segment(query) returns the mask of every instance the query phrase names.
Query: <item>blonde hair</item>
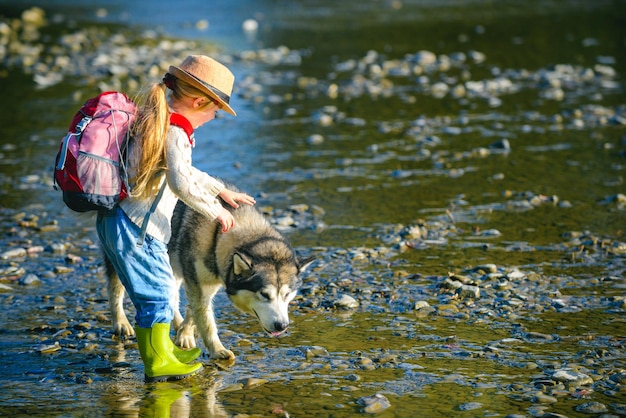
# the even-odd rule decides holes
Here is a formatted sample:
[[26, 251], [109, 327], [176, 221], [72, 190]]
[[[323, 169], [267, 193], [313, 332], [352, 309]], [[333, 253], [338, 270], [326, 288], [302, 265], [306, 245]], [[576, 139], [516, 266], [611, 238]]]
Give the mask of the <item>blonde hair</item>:
[[[164, 82], [160, 82], [151, 86], [140, 105], [140, 110], [132, 129], [132, 137], [141, 141], [141, 155], [134, 177], [128, 180], [132, 185], [131, 196], [141, 198], [149, 198], [157, 193], [160, 180], [159, 173], [167, 169], [165, 155], [165, 141], [170, 125], [169, 121], [170, 115], [167, 92], [168, 88]], [[170, 93], [170, 102], [175, 103], [185, 98], [197, 98], [204, 97], [209, 100], [199, 109], [203, 109], [216, 101], [192, 85], [180, 79], [175, 79], [174, 83], [169, 83]]]

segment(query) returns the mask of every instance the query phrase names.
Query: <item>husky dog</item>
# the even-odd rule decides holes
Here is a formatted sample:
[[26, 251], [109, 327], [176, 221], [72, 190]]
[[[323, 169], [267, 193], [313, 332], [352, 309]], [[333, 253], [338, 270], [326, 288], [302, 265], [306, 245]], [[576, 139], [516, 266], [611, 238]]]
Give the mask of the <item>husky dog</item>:
[[[300, 259], [286, 240], [255, 207], [241, 205], [236, 210], [222, 202], [232, 212], [236, 225], [226, 233], [221, 233], [221, 226], [217, 221], [206, 218], [179, 201], [175, 209], [172, 221], [172, 236], [168, 245], [170, 260], [178, 286], [183, 285], [189, 303], [184, 320], [179, 311], [179, 291], [174, 296], [175, 314], [173, 325], [177, 332], [176, 343], [183, 348], [195, 348], [195, 331], [196, 327], [213, 359], [234, 359], [234, 354], [223, 346], [219, 338], [213, 311], [213, 298], [219, 289], [224, 287], [231, 302], [241, 311], [255, 316], [264, 330], [273, 337], [282, 334], [289, 326], [288, 306], [302, 284], [300, 275], [314, 258]], [[118, 335], [133, 335], [134, 331], [127, 319], [122, 304], [125, 290], [105, 256], [110, 306], [114, 331]], [[229, 185], [232, 191], [237, 189]]]

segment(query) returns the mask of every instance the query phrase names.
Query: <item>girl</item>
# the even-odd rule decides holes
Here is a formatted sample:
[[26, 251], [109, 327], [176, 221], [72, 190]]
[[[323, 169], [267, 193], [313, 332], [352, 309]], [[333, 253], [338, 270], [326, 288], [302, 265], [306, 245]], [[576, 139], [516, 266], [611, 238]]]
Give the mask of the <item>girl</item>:
[[239, 203], [251, 205], [257, 203], [251, 196], [226, 189], [221, 182], [190, 165], [192, 149], [195, 144], [194, 129], [214, 119], [216, 112], [221, 109], [235, 116], [229, 102], [234, 80], [233, 74], [223, 65], [208, 56], [190, 55], [178, 66], [170, 66], [162, 81], [151, 87], [132, 130], [133, 139], [129, 145], [127, 170], [132, 187], [130, 195], [111, 211], [99, 213], [97, 220], [97, 232], [103, 248], [136, 308], [136, 335], [147, 382], [181, 379], [197, 373], [203, 366], [199, 363], [187, 364], [199, 356], [200, 349], [185, 351], [176, 347], [170, 338], [170, 326], [174, 313], [171, 296], [177, 291], [167, 252], [167, 244], [171, 236], [170, 221], [178, 198], [191, 208], [211, 219], [218, 219], [225, 233], [235, 225], [231, 213], [221, 205], [217, 196], [236, 209]]

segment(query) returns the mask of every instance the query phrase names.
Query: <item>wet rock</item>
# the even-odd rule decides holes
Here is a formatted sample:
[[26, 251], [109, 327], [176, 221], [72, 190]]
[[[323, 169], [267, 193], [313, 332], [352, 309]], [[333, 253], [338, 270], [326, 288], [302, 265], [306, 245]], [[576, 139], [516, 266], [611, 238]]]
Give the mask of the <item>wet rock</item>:
[[415, 303], [413, 309], [417, 311], [423, 310], [427, 310], [431, 308], [429, 303], [426, 301], [418, 301], [416, 302]]
[[324, 138], [322, 135], [318, 134], [316, 134], [309, 136], [307, 139], [307, 143], [311, 145], [319, 145], [323, 143], [324, 142]]
[[526, 337], [530, 339], [537, 339], [541, 340], [550, 341], [554, 339], [553, 335], [543, 333], [535, 332], [530, 332], [526, 334]]
[[346, 375], [345, 378], [347, 380], [355, 382], [359, 381], [362, 379], [361, 376], [360, 376], [356, 374], [348, 374], [350, 375]]
[[239, 382], [243, 387], [244, 389], [248, 389], [263, 385], [269, 382], [265, 379], [250, 377]]
[[392, 405], [389, 401], [384, 395], [380, 394], [375, 394], [375, 395], [359, 398], [357, 401], [358, 404], [364, 406], [362, 412], [370, 414], [377, 414], [387, 409]]
[[25, 276], [21, 278], [20, 277], [19, 283], [22, 285], [26, 286], [30, 286], [37, 285], [41, 283], [41, 281], [37, 275], [33, 274], [29, 274]]
[[82, 263], [83, 261], [82, 257], [71, 254], [67, 254], [65, 257], [65, 261], [70, 264], [75, 264]]
[[244, 384], [242, 383], [233, 383], [235, 384], [230, 384], [221, 389], [220, 392], [225, 392], [223, 393], [238, 391], [243, 389], [244, 388]]
[[461, 285], [460, 287], [455, 290], [455, 294], [461, 299], [469, 298], [470, 299], [478, 299], [480, 296], [480, 290], [478, 286], [466, 285]]
[[335, 300], [334, 304], [337, 308], [349, 310], [358, 308], [359, 304], [358, 301], [351, 296], [346, 294], [342, 294], [337, 300]]
[[457, 291], [455, 290], [458, 289], [462, 286], [463, 286], [463, 283], [452, 279], [452, 278], [448, 277], [438, 285], [442, 289]]
[[626, 383], [626, 370], [621, 370], [619, 371], [611, 374], [609, 378], [612, 381], [617, 383], [622, 384]]
[[489, 145], [490, 150], [495, 150], [497, 151], [506, 153], [511, 151], [511, 147], [510, 142], [506, 139], [502, 139]]
[[328, 351], [323, 347], [317, 346], [310, 346], [312, 347], [307, 347], [301, 348], [301, 350], [305, 356], [307, 360], [309, 360], [318, 357], [328, 357], [329, 355]]
[[0, 269], [0, 278], [7, 280], [11, 280], [16, 279], [26, 274], [26, 270], [22, 266], [16, 265], [11, 265], [4, 268]]
[[468, 411], [475, 410], [483, 408], [483, 404], [478, 402], [470, 402], [463, 404], [459, 405], [458, 409], [462, 411]]
[[56, 242], [51, 244], [46, 247], [46, 251], [48, 251], [56, 253], [63, 253], [67, 250], [68, 246], [68, 244], [64, 243]]
[[74, 328], [80, 330], [90, 330], [92, 327], [91, 323], [87, 322], [82, 322], [80, 323], [75, 325]]
[[254, 33], [258, 30], [259, 24], [257, 20], [253, 19], [247, 19], [243, 21], [242, 26], [243, 31], [247, 33]]
[[53, 353], [58, 351], [62, 348], [61, 347], [58, 341], [56, 341], [52, 344], [43, 344], [36, 347], [36, 351], [42, 354], [48, 354]]
[[473, 268], [472, 271], [476, 273], [484, 274], [495, 273], [498, 271], [496, 264], [482, 264], [484, 265], [479, 265]]
[[42, 225], [36, 229], [40, 232], [51, 232], [58, 231], [60, 226], [54, 223], [52, 223], [50, 224]]
[[495, 229], [487, 229], [489, 230], [479, 231], [475, 234], [482, 237], [494, 238], [492, 237], [500, 237], [502, 234], [499, 230]]
[[577, 388], [585, 385], [589, 385], [593, 384], [593, 379], [589, 376], [583, 373], [582, 373], [567, 369], [562, 369], [560, 370], [556, 370], [552, 375], [553, 379], [564, 383], [571, 387]]
[[599, 402], [587, 402], [582, 404], [581, 404], [576, 407], [576, 411], [587, 414], [597, 414], [601, 413], [608, 412], [608, 408], [606, 405]]
[[533, 397], [532, 401], [536, 403], [546, 404], [550, 404], [557, 403], [557, 400], [558, 401], [556, 397], [547, 395], [542, 393], [538, 393]]
[[626, 404], [622, 404], [612, 403], [610, 405], [613, 411], [620, 416], [626, 416]]
[[12, 248], [14, 249], [7, 250], [0, 254], [0, 258], [2, 259], [17, 258], [24, 257], [28, 254], [27, 253], [26, 249], [22, 248]]
[[292, 216], [281, 216], [283, 217], [273, 218], [272, 223], [278, 228], [282, 228], [291, 227], [295, 225], [296, 223]]
[[23, 11], [21, 17], [22, 20], [25, 24], [34, 26], [35, 27], [40, 27], [44, 26], [47, 22], [46, 21], [45, 14], [44, 10], [38, 7], [33, 7]]

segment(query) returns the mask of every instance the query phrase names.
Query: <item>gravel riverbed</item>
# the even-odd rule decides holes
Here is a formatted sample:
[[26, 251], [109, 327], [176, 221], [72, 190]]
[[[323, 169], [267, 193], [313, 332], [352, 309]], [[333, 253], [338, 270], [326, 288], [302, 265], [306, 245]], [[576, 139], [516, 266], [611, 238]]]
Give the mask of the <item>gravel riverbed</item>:
[[[38, 130], [3, 135], [0, 220], [0, 362], [4, 371], [0, 415], [15, 416], [259, 416], [350, 416], [368, 414], [404, 417], [457, 415], [523, 417], [626, 416], [626, 264], [624, 172], [626, 165], [626, 115], [620, 57], [599, 52], [591, 62], [578, 58], [556, 64], [546, 59], [526, 70], [490, 63], [491, 54], [461, 36], [481, 36], [482, 25], [458, 35], [459, 49], [417, 46], [402, 53], [374, 44], [360, 53], [321, 55], [325, 45], [264, 46], [232, 52], [200, 39], [175, 39], [155, 29], [132, 31], [117, 25], [97, 25], [76, 29], [69, 17], [29, 7], [18, 18], [0, 19], [0, 60], [4, 77], [25, 77], [36, 98], [26, 102], [32, 109], [55, 100], [72, 109], [44, 117]], [[112, 335], [106, 288], [91, 216], [71, 214], [52, 187], [51, 166], [65, 123], [51, 124], [46, 118], [70, 116], [91, 91], [115, 89], [132, 92], [159, 77], [171, 62], [180, 60], [192, 50], [207, 51], [238, 70], [236, 91], [244, 114], [262, 114], [232, 138], [236, 152], [211, 143], [218, 158], [197, 149], [199, 163], [226, 168], [225, 176], [253, 192], [263, 213], [291, 240], [298, 253], [316, 257], [291, 308], [293, 324], [285, 337], [269, 339], [252, 319], [236, 312], [221, 293], [218, 297], [220, 336], [238, 358], [231, 366], [203, 358], [205, 372], [189, 380], [165, 385], [145, 385], [134, 339], [120, 340]], [[571, 35], [587, 49], [609, 41]], [[234, 129], [230, 120], [216, 120], [221, 129]], [[205, 21], [193, 18], [193, 26], [202, 31]], [[259, 15], [255, 21], [261, 27], [268, 22]], [[394, 11], [401, 2], [385, 2]], [[524, 43], [513, 36], [514, 47]]]

